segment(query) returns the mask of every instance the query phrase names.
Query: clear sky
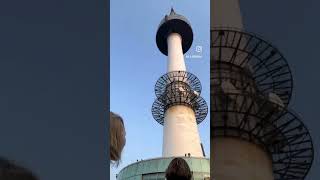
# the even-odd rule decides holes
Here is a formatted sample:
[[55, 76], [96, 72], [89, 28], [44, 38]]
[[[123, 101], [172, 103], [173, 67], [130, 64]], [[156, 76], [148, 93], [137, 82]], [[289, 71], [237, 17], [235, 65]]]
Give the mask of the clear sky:
[[[202, 46], [201, 58], [186, 58], [187, 70], [197, 76], [202, 83], [202, 96], [206, 101], [208, 105], [210, 104], [209, 91], [209, 63], [209, 44], [210, 40], [209, 35], [209, 18], [210, 14], [209, 0], [202, 0], [196, 1], [192, 0], [156, 1], [145, 0], [137, 1], [111, 0], [111, 14], [110, 39], [111, 52], [110, 61], [110, 109], [123, 117], [125, 123], [127, 143], [124, 150], [121, 165], [117, 168], [111, 168], [111, 179], [115, 179], [115, 174], [119, 172], [122, 168], [137, 160], [160, 157], [162, 153], [162, 134], [163, 127], [154, 120], [151, 113], [151, 106], [155, 99], [154, 86], [159, 77], [166, 73], [167, 57], [162, 54], [158, 49], [156, 45], [155, 38], [157, 28], [164, 15], [169, 13], [172, 5], [176, 12], [185, 16], [191, 23], [194, 34], [194, 38], [193, 45], [185, 55], [199, 55], [195, 50], [197, 46]], [[207, 117], [199, 126], [200, 135], [207, 157], [210, 153], [210, 133], [209, 122], [210, 113]]]

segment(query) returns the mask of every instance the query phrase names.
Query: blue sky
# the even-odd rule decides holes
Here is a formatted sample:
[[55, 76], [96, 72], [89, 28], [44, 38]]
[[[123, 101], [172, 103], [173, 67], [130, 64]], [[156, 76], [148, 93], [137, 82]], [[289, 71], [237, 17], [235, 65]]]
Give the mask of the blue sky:
[[[210, 11], [209, 0], [204, 0], [194, 1], [190, 0], [178, 1], [153, 1], [147, 0], [135, 1], [111, 0], [110, 23], [110, 39], [110, 110], [121, 115], [125, 122], [127, 142], [122, 157], [122, 162], [118, 168], [111, 167], [111, 180], [115, 179], [115, 174], [119, 172], [122, 168], [138, 160], [161, 157], [162, 151], [162, 133], [163, 127], [154, 120], [151, 113], [151, 106], [155, 99], [154, 86], [158, 78], [166, 72], [167, 58], [158, 50], [155, 40], [156, 31], [159, 24], [164, 15], [169, 13], [171, 7], [173, 6], [176, 12], [187, 17], [191, 23], [194, 34], [194, 39], [192, 47], [185, 55], [201, 55], [202, 58], [186, 58], [187, 70], [197, 76], [202, 83], [202, 96], [206, 101], [208, 105], [210, 104], [209, 91], [209, 82], [210, 78], [209, 71], [209, 44], [210, 40], [209, 35], [209, 19]], [[210, 153], [210, 136], [209, 121], [210, 113], [207, 117], [199, 126], [200, 136], [206, 152], [207, 157]], [[202, 46], [202, 53], [200, 54], [195, 51], [196, 46]]]

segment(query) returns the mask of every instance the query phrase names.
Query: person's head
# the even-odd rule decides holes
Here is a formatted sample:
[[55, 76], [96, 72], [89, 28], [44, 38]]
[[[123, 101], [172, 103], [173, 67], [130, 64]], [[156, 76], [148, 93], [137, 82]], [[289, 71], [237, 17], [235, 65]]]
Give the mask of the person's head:
[[126, 134], [124, 124], [122, 118], [118, 115], [112, 112], [110, 112], [110, 160], [117, 165], [118, 165], [121, 158], [121, 153], [124, 147], [126, 142], [125, 135]]
[[165, 176], [167, 180], [191, 180], [192, 176], [192, 173], [186, 161], [182, 158], [174, 158], [170, 163], [165, 173]]
[[30, 171], [23, 167], [19, 166], [8, 160], [0, 157], [0, 179], [3, 180], [38, 180], [38, 178]]

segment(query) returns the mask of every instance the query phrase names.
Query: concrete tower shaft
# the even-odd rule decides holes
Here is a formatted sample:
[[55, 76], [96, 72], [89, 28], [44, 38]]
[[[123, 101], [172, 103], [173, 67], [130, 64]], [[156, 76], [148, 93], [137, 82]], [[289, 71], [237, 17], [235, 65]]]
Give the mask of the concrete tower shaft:
[[[162, 156], [165, 157], [183, 156], [189, 153], [194, 157], [203, 157], [201, 146], [200, 138], [196, 121], [196, 118], [194, 110], [191, 107], [183, 105], [176, 105], [171, 107], [166, 110], [164, 119], [163, 140], [163, 150]], [[168, 53], [168, 73], [176, 71], [186, 71], [186, 67], [183, 54], [182, 43], [183, 40], [179, 33], [174, 32], [169, 34], [167, 39]], [[170, 94], [175, 94], [173, 93], [167, 93]], [[179, 78], [177, 76], [177, 81]]]
[[196, 119], [195, 113], [192, 108], [182, 105], [171, 106], [166, 112], [165, 117], [163, 133], [163, 157], [167, 157], [182, 156], [189, 153], [193, 157], [203, 157], [202, 148], [201, 150], [200, 139]]
[[234, 138], [217, 138], [213, 142], [212, 146], [215, 148], [214, 151], [215, 153], [213, 158], [214, 162], [213, 166], [211, 166], [214, 174], [213, 177], [218, 180], [269, 180], [273, 179], [272, 170], [272, 162], [270, 158], [266, 152], [259, 147], [252, 143]]
[[168, 72], [179, 71], [186, 71], [186, 68], [184, 60], [182, 45], [182, 37], [177, 33], [171, 33], [168, 37], [167, 41], [168, 47]]
[[242, 29], [243, 27], [243, 23], [241, 14], [240, 9], [239, 0], [211, 0], [211, 16], [210, 21], [211, 19], [210, 25], [211, 29], [214, 28], [220, 27], [231, 28], [235, 28]]

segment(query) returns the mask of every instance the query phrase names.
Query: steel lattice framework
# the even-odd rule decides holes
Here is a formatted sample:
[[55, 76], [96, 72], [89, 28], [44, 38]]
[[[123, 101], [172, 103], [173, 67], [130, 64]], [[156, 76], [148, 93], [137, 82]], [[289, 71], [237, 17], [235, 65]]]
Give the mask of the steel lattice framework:
[[187, 84], [191, 89], [191, 90], [201, 93], [201, 89], [202, 89], [200, 81], [196, 76], [191, 73], [184, 71], [173, 71], [175, 72], [171, 72], [164, 75], [159, 78], [155, 85], [155, 93], [157, 97], [158, 97], [162, 96], [165, 91], [167, 87], [167, 85], [171, 84], [174, 82], [183, 82]]
[[214, 51], [212, 53], [214, 61], [219, 61], [228, 62], [239, 66], [251, 72], [252, 75], [261, 93], [267, 93], [272, 92], [276, 94], [288, 105], [291, 97], [293, 82], [291, 72], [287, 62], [279, 50], [266, 41], [254, 34], [240, 31], [241, 30], [219, 28], [211, 31], [211, 47]]
[[201, 84], [199, 80], [196, 76], [191, 73], [184, 71], [174, 71], [166, 74], [160, 77], [155, 86], [155, 91], [157, 98], [152, 106], [152, 114], [155, 120], [162, 125], [163, 125], [166, 110], [171, 107], [177, 105], [182, 105], [187, 106], [193, 109], [195, 113], [197, 124], [201, 123], [205, 118], [208, 112], [208, 107], [204, 99], [200, 96], [201, 90]]
[[[211, 30], [211, 50], [212, 54], [211, 59], [211, 122], [212, 138], [217, 137], [233, 137], [242, 139], [258, 145], [266, 151], [272, 159], [274, 176], [275, 180], [303, 180], [307, 174], [312, 164], [314, 155], [312, 140], [307, 128], [295, 113], [287, 108], [292, 92], [293, 81], [290, 69], [286, 61], [279, 51], [269, 43], [261, 38], [251, 33], [244, 32], [240, 30], [227, 28], [218, 28]], [[270, 92], [281, 99], [276, 102], [270, 98]]]

